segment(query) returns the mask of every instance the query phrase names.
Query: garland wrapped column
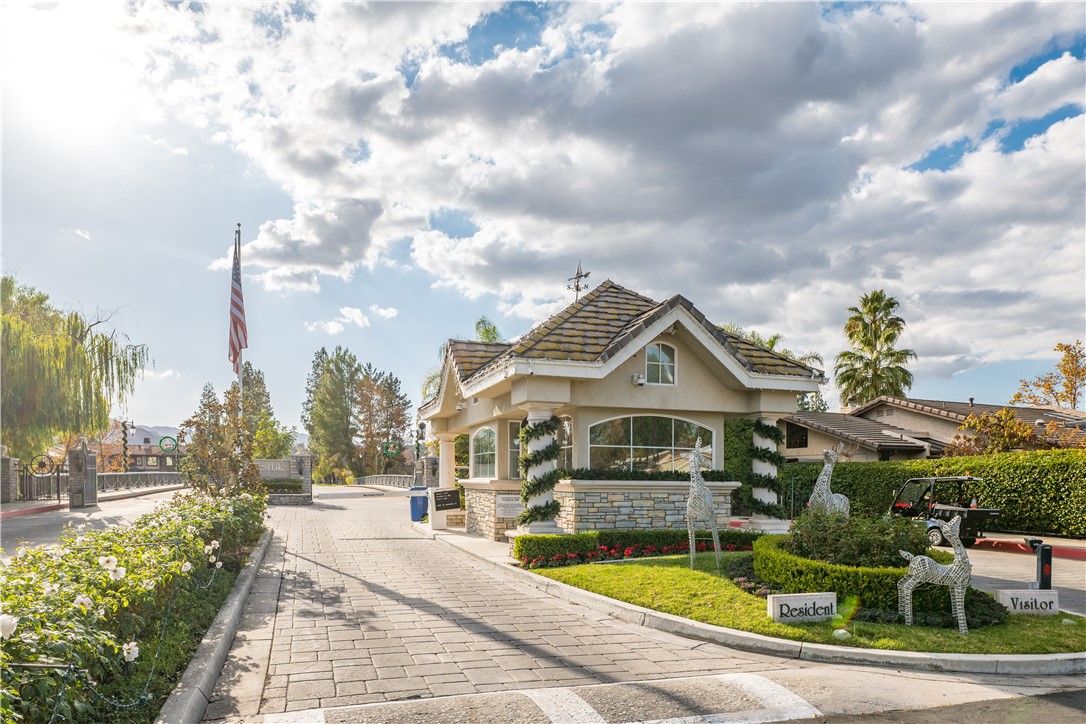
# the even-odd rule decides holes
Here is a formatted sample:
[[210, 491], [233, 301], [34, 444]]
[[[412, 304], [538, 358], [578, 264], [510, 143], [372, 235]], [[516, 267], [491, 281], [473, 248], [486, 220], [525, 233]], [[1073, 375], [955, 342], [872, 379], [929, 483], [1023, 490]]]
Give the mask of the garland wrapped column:
[[521, 495], [521, 500], [527, 507], [516, 520], [518, 526], [527, 526], [533, 523], [551, 521], [559, 514], [561, 504], [553, 498], [552, 492], [558, 481], [559, 473], [555, 465], [561, 450], [556, 434], [560, 426], [559, 418], [552, 415], [550, 410], [529, 410], [527, 421], [521, 426], [520, 439], [522, 454], [518, 460], [523, 480]]
[[784, 511], [779, 504], [777, 470], [785, 460], [776, 447], [783, 441], [783, 432], [775, 425], [766, 423], [760, 420], [754, 420], [750, 452], [752, 463], [751, 483], [753, 498], [750, 502], [755, 513], [775, 518], [784, 518]]

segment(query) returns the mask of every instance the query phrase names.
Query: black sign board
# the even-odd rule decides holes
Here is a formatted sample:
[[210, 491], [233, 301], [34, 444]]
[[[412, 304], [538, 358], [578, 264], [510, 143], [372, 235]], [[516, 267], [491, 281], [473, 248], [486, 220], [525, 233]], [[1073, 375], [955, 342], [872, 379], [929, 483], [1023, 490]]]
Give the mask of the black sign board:
[[460, 493], [459, 489], [454, 488], [434, 491], [434, 506], [436, 511], [458, 510], [461, 508], [460, 501]]

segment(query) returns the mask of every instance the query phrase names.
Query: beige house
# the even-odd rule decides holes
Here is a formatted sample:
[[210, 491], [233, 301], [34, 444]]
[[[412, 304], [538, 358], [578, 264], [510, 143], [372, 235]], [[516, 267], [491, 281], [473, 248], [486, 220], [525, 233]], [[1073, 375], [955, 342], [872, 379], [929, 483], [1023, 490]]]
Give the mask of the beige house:
[[[562, 505], [557, 521], [523, 527], [522, 532], [572, 532], [608, 528], [685, 528], [688, 482], [623, 480], [625, 471], [682, 471], [699, 437], [709, 468], [721, 466], [724, 420], [743, 416], [771, 424], [794, 411], [796, 394], [818, 390], [822, 373], [750, 344], [715, 327], [682, 295], [660, 303], [608, 281], [509, 345], [449, 340], [438, 393], [420, 407], [420, 417], [428, 422], [440, 443], [440, 487], [454, 485], [454, 438], [467, 433], [470, 441], [470, 472], [463, 484], [466, 490], [468, 532], [501, 540], [521, 510], [518, 436], [521, 424], [559, 418], [562, 423], [554, 436], [536, 442], [534, 450], [558, 440], [560, 458], [548, 468], [609, 470], [614, 480], [561, 480], [552, 495]], [[739, 483], [710, 483], [723, 523], [730, 514], [730, 493]]]
[[975, 403], [972, 398], [965, 402], [913, 399], [883, 396], [845, 413], [796, 412], [779, 420], [778, 424], [785, 434], [785, 441], [779, 451], [788, 459], [803, 461], [821, 461], [822, 451], [843, 442], [851, 452], [853, 461], [889, 460], [940, 457], [945, 447], [960, 433], [960, 428], [970, 415], [994, 415], [1004, 408], [1010, 409], [1018, 420], [1036, 426], [1042, 433], [1050, 423], [1069, 430], [1076, 438], [1081, 438], [1086, 422], [1086, 413], [1076, 410]]

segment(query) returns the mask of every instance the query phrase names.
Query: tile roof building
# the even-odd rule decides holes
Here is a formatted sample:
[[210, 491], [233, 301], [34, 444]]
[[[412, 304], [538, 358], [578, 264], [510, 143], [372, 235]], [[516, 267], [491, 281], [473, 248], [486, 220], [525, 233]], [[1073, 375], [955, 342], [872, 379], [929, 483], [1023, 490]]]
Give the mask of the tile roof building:
[[[796, 394], [817, 391], [823, 380], [822, 372], [751, 344], [716, 327], [689, 301], [679, 294], [660, 303], [608, 280], [510, 344], [449, 340], [437, 393], [420, 406], [420, 417], [428, 422], [442, 445], [441, 486], [453, 485], [452, 442], [458, 434], [470, 435], [471, 472], [465, 486], [468, 490], [468, 528], [472, 529], [472, 500], [493, 509], [519, 491], [517, 430], [526, 419], [541, 420], [556, 416], [563, 422], [557, 437], [562, 449], [561, 468], [610, 468], [619, 479], [624, 470], [680, 470], [699, 436], [709, 466], [721, 466], [725, 419], [743, 417], [771, 422], [794, 411]], [[583, 528], [571, 509], [577, 506], [573, 482], [561, 484], [554, 494], [564, 503], [559, 523], [569, 531]], [[488, 535], [511, 521], [492, 513]], [[674, 520], [654, 519], [656, 527], [670, 527]]]
[[842, 442], [853, 451], [853, 461], [939, 457], [945, 448], [960, 432], [960, 428], [970, 415], [996, 414], [1003, 409], [1010, 409], [1018, 420], [1043, 430], [1051, 423], [1066, 429], [1071, 436], [1080, 440], [1086, 438], [1086, 413], [1074, 410], [976, 403], [971, 399], [965, 402], [914, 399], [883, 396], [875, 399], [846, 413], [797, 412], [780, 419], [778, 424], [784, 430], [786, 439], [781, 451], [787, 458], [808, 461], [821, 460], [822, 451]]

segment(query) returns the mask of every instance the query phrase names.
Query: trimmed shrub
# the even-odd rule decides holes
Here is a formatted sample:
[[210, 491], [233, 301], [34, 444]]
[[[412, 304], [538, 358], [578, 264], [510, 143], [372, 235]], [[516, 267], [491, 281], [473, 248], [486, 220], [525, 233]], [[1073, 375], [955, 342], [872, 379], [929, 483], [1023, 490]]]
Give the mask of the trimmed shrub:
[[268, 493], [284, 494], [301, 493], [304, 485], [301, 481], [287, 479], [285, 480], [271, 480], [263, 481], [263, 485]]
[[[549, 566], [574, 564], [596, 560], [608, 560], [683, 553], [688, 551], [688, 534], [686, 530], [605, 530], [566, 535], [521, 535], [514, 539], [513, 556], [522, 562], [544, 561]], [[761, 534], [747, 531], [721, 530], [719, 536], [722, 550], [749, 550], [753, 543]], [[697, 551], [712, 551], [711, 533], [707, 531], [695, 531]]]
[[781, 548], [799, 557], [850, 566], [897, 568], [904, 561], [899, 552], [903, 550], [916, 555], [926, 554], [929, 544], [924, 528], [904, 519], [873, 518], [856, 514], [846, 519], [842, 516], [812, 514], [807, 512], [795, 520], [790, 530], [790, 536], [782, 541]]
[[[896, 611], [898, 606], [897, 583], [907, 572], [907, 564], [900, 567], [875, 567], [849, 566], [804, 558], [788, 552], [783, 547], [789, 535], [764, 535], [754, 543], [754, 562], [756, 575], [788, 593], [835, 591], [840, 601], [849, 596], [856, 597], [861, 608]], [[923, 585], [913, 591], [913, 611], [949, 611], [951, 606], [947, 587]], [[952, 555], [942, 551], [930, 551], [929, 556], [940, 563], [946, 564], [954, 560]]]
[[[974, 493], [982, 506], [1001, 509], [1001, 517], [989, 524], [988, 530], [1017, 531], [1054, 535], [1086, 536], [1086, 449], [1063, 449], [924, 460], [877, 462], [839, 462], [833, 470], [832, 489], [849, 497], [853, 512], [879, 516], [886, 514], [896, 491], [910, 477], [973, 475], [982, 479], [970, 493]], [[785, 487], [795, 480], [795, 501], [806, 501], [823, 466], [820, 462], [789, 463], [781, 468], [779, 478]]]

